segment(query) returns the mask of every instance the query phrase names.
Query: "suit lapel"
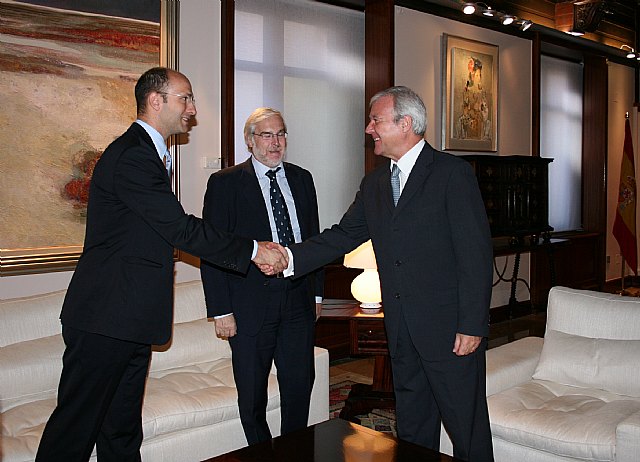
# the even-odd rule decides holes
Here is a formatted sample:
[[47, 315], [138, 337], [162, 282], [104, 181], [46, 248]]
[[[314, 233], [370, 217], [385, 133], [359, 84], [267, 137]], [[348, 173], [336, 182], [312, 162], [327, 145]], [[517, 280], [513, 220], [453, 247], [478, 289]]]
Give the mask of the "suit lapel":
[[[147, 147], [150, 152], [155, 163], [166, 173], [167, 171], [165, 166], [162, 161], [150, 136], [144, 128], [139, 124], [134, 122], [129, 128]], [[168, 174], [163, 175], [167, 179], [166, 183], [167, 182], [171, 188], [171, 180]]]
[[306, 196], [306, 191], [302, 179], [298, 173], [286, 163], [283, 163], [286, 177], [294, 200], [296, 211], [296, 216], [300, 229], [301, 236], [303, 240], [310, 236], [307, 220], [306, 220], [308, 208], [308, 199]]
[[271, 231], [269, 223], [268, 213], [266, 207], [268, 206], [265, 201], [250, 157], [241, 166], [241, 176], [239, 186], [245, 199], [248, 210], [238, 213], [249, 213], [255, 218], [255, 222], [259, 224], [258, 226], [262, 227], [262, 235], [268, 236], [271, 241]]
[[390, 182], [390, 178], [391, 176], [389, 164], [387, 164], [384, 168], [382, 173], [378, 179], [378, 187], [381, 192], [381, 196], [384, 204], [390, 213], [393, 214], [395, 210], [395, 206], [393, 202], [392, 192]]
[[[399, 213], [411, 199], [421, 188], [428, 178], [432, 171], [434, 156], [434, 150], [427, 144], [425, 144], [416, 161], [402, 192], [401, 196], [394, 212]], [[390, 191], [390, 172], [389, 175], [389, 189]], [[389, 193], [389, 197], [391, 197], [391, 193]]]

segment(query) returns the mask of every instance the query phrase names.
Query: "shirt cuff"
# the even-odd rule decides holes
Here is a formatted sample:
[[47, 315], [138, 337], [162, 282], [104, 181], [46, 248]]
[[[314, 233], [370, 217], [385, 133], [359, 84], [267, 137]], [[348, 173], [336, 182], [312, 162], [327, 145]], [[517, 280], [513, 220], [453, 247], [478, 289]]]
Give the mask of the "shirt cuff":
[[213, 319], [218, 319], [226, 317], [233, 315], [233, 313], [228, 313], [226, 314], [215, 316], [214, 315]]
[[257, 254], [258, 250], [258, 243], [255, 239], [253, 242], [253, 249], [251, 257], [251, 261], [253, 261]]
[[285, 277], [289, 277], [294, 275], [294, 270], [293, 257], [292, 253], [288, 247], [284, 247], [288, 255], [288, 264], [287, 268], [283, 271], [283, 276]]

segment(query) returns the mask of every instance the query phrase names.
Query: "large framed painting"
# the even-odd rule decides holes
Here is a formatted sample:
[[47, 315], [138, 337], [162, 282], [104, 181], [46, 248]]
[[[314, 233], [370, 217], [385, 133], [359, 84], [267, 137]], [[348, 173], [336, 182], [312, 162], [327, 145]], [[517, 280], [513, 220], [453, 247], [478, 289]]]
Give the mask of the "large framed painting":
[[147, 69], [159, 65], [176, 68], [178, 0], [111, 0], [107, 2], [87, 2], [83, 0], [0, 0], [0, 126], [0, 276], [72, 269], [81, 253], [85, 229], [88, 188], [94, 166], [104, 149], [136, 119], [134, 88], [137, 78]]
[[498, 69], [499, 53], [498, 46], [444, 34], [443, 39], [442, 83], [443, 81], [442, 110], [442, 150], [479, 151], [497, 151], [498, 119]]

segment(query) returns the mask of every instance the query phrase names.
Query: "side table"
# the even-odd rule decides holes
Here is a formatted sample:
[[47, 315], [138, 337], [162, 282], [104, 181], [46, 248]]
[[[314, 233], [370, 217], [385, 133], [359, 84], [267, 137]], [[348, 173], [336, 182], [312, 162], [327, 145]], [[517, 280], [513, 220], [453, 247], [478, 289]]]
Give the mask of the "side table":
[[395, 399], [393, 388], [390, 360], [388, 353], [386, 333], [384, 326], [384, 316], [383, 312], [373, 315], [361, 313], [357, 302], [348, 302], [342, 301], [335, 303], [330, 300], [326, 300], [319, 322], [337, 321], [341, 320], [349, 324], [349, 344], [350, 354], [354, 356], [371, 356], [375, 357], [373, 380], [372, 385], [362, 384], [354, 384], [342, 410], [339, 418], [359, 423], [355, 416], [369, 413], [373, 409], [384, 409], [395, 408]]

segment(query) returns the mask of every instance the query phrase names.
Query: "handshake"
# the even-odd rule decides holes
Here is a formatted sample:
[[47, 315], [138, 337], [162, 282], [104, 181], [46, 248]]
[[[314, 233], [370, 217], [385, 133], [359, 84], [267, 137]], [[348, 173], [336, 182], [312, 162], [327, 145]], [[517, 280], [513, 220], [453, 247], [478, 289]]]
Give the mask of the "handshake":
[[258, 251], [253, 261], [262, 272], [266, 275], [274, 275], [282, 272], [288, 267], [288, 254], [284, 247], [274, 242], [262, 241], [258, 243]]

